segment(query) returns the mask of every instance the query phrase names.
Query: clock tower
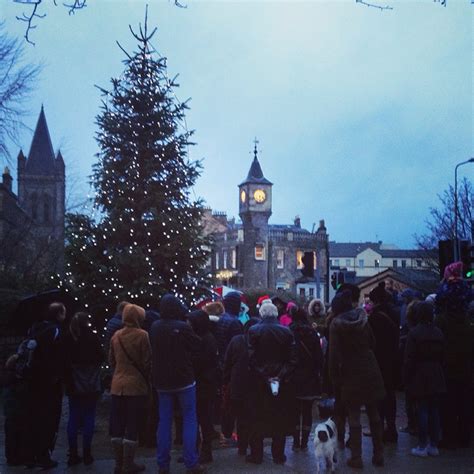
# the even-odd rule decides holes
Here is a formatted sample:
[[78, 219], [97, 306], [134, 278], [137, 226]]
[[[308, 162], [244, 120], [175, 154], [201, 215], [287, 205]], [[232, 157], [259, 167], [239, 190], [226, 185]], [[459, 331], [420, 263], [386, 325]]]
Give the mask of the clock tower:
[[268, 271], [268, 262], [270, 254], [268, 246], [268, 221], [272, 213], [272, 183], [265, 178], [258, 160], [257, 141], [255, 139], [254, 158], [247, 177], [239, 186], [239, 214], [243, 224], [243, 242], [240, 254], [240, 268], [242, 276], [241, 287], [246, 288], [268, 288], [269, 284]]

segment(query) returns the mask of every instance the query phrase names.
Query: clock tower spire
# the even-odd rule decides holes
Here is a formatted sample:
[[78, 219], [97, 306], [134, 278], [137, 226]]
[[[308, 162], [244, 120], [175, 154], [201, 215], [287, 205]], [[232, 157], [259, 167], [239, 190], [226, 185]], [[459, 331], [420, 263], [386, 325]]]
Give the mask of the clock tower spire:
[[254, 158], [247, 177], [239, 186], [239, 214], [242, 220], [244, 235], [243, 249], [241, 261], [242, 287], [247, 288], [268, 288], [268, 261], [269, 257], [268, 238], [268, 221], [272, 213], [272, 183], [264, 177], [258, 158], [257, 146], [259, 142], [255, 138], [254, 143]]

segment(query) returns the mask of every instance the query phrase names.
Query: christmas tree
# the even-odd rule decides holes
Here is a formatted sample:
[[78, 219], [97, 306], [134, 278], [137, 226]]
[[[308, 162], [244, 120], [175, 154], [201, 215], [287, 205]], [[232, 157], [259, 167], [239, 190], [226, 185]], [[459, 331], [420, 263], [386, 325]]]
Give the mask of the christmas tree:
[[168, 78], [166, 71], [166, 58], [159, 56], [150, 43], [157, 29], [149, 33], [146, 25], [136, 33], [130, 28], [138, 43], [137, 51], [132, 54], [126, 53], [125, 70], [119, 78], [112, 79], [110, 90], [101, 89], [103, 99], [100, 113], [97, 117], [98, 131], [96, 137], [99, 146], [98, 161], [94, 167], [92, 181], [95, 190], [94, 207], [98, 215], [93, 219], [84, 215], [69, 216], [67, 231], [68, 283], [74, 286], [92, 311], [107, 307], [113, 311], [114, 303], [124, 299], [149, 307], [157, 307], [160, 295], [170, 291], [189, 301], [193, 299], [207, 256], [207, 240], [203, 237], [201, 225], [202, 202], [191, 198], [191, 188], [200, 174], [201, 163], [189, 161], [188, 154], [192, 132], [186, 130], [184, 121], [187, 104], [179, 102], [173, 94], [178, 84]]

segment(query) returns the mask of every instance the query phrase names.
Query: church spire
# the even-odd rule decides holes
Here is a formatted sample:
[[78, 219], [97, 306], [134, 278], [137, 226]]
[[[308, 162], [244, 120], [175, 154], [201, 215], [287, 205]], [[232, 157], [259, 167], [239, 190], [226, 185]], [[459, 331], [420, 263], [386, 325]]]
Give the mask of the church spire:
[[32, 142], [26, 165], [26, 171], [28, 174], [41, 175], [46, 175], [50, 176], [55, 174], [55, 157], [51, 140], [47, 124], [43, 105], [42, 105], [39, 117], [37, 123]]

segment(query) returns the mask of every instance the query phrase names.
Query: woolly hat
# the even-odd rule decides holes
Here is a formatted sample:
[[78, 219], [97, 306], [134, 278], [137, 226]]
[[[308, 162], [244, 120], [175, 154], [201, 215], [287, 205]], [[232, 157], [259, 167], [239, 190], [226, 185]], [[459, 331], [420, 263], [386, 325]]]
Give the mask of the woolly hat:
[[272, 301], [268, 295], [265, 295], [258, 298], [256, 307], [259, 308], [264, 304], [271, 303], [272, 303]]
[[227, 293], [223, 300], [223, 302], [226, 312], [232, 315], [238, 315], [240, 311], [241, 296], [239, 292], [234, 291], [230, 291], [232, 292]]
[[445, 267], [444, 274], [444, 278], [446, 281], [450, 281], [462, 279], [463, 265], [464, 264], [460, 261], [451, 264]]
[[262, 304], [259, 310], [259, 313], [262, 319], [264, 319], [270, 317], [278, 317], [278, 310], [276, 306], [272, 303], [268, 303]]
[[336, 294], [331, 303], [331, 308], [334, 314], [336, 315], [352, 310], [352, 295], [350, 291], [346, 290]]
[[137, 305], [131, 304], [127, 304], [124, 308], [122, 314], [122, 321], [124, 326], [131, 327], [140, 328], [145, 320], [145, 309]]

